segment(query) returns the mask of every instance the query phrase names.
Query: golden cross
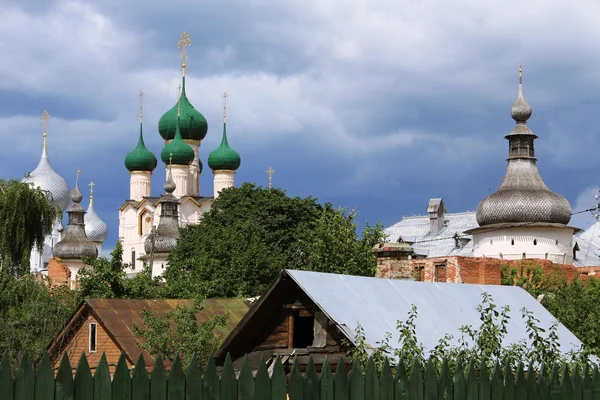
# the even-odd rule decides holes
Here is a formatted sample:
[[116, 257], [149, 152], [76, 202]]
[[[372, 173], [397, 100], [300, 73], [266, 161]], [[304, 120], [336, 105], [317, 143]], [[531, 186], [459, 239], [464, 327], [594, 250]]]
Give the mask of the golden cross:
[[47, 144], [47, 125], [48, 121], [50, 118], [49, 113], [45, 110], [41, 116], [41, 120], [43, 124], [43, 149], [46, 150]]
[[88, 186], [90, 187], [90, 206], [93, 202], [93, 188], [95, 185], [96, 184], [92, 181], [91, 181]]
[[520, 65], [519, 70], [519, 83], [522, 84], [522, 65]]
[[140, 110], [140, 115], [139, 113], [140, 119], [140, 123], [142, 122], [143, 114], [143, 96], [146, 94], [142, 91], [140, 91], [138, 95], [139, 96]]
[[272, 188], [272, 177], [275, 171], [274, 170], [271, 166], [270, 166], [268, 170], [266, 171], [268, 175], [269, 183], [269, 188]]
[[186, 51], [187, 47], [191, 45], [192, 41], [189, 35], [186, 31], [184, 31], [179, 40], [177, 44], [177, 47], [182, 49], [182, 55], [181, 53], [182, 63], [183, 74], [185, 77], [185, 71], [186, 65], [187, 55]]
[[169, 165], [173, 164], [172, 163], [172, 155], [174, 154], [170, 153], [169, 156]]
[[180, 111], [181, 113], [180, 106], [181, 100], [180, 102], [181, 96], [181, 90], [182, 86], [180, 83], [178, 86], [178, 117], [180, 116]]
[[223, 110], [224, 122], [226, 122], [227, 112], [227, 100], [228, 96], [227, 92], [224, 92], [223, 96], [222, 94], [223, 100]]

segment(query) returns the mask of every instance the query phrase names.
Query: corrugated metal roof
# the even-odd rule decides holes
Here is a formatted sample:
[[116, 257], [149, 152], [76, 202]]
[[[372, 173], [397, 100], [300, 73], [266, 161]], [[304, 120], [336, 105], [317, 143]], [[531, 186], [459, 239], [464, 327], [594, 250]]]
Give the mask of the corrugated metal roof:
[[578, 244], [579, 250], [576, 255], [576, 259], [573, 261], [573, 265], [577, 267], [588, 266], [600, 266], [600, 222], [597, 221], [585, 230], [576, 235], [574, 242]]
[[464, 234], [464, 231], [478, 227], [475, 215], [475, 212], [464, 212], [460, 213], [446, 213], [443, 218], [447, 221], [444, 227], [435, 234], [430, 234], [430, 228], [429, 215], [421, 216], [405, 217], [400, 221], [384, 230], [387, 235], [390, 242], [396, 242], [400, 238], [407, 242], [411, 242], [415, 253], [429, 257], [458, 256], [471, 256], [473, 249], [473, 242], [470, 240], [467, 244], [460, 248], [456, 248], [455, 241], [453, 237], [456, 233], [468, 239], [472, 239], [472, 236]]
[[[108, 330], [110, 335], [117, 341], [129, 359], [135, 362], [141, 352], [138, 346], [133, 330], [135, 325], [143, 328], [142, 312], [146, 310], [152, 312], [156, 317], [160, 317], [179, 306], [188, 307], [193, 305], [194, 300], [140, 300], [118, 299], [86, 299], [85, 302], [97, 316], [99, 321]], [[196, 315], [199, 323], [207, 321], [218, 315], [227, 314], [226, 326], [217, 328], [216, 333], [220, 334], [224, 339], [239, 322], [248, 310], [248, 305], [245, 299], [207, 299], [202, 301], [203, 309]], [[153, 358], [147, 352], [142, 351], [144, 358], [149, 364]]]
[[[510, 309], [510, 319], [504, 343], [506, 345], [523, 341], [530, 342], [520, 310], [524, 307], [534, 313], [541, 327], [548, 330], [555, 319], [544, 307], [522, 288], [507, 286], [420, 282], [374, 278], [290, 270], [286, 270], [288, 274], [304, 291], [342, 330], [350, 340], [354, 340], [355, 329], [359, 323], [363, 327], [368, 345], [376, 347], [388, 332], [393, 335], [390, 343], [393, 347], [398, 341], [396, 326], [398, 320], [405, 321], [413, 303], [417, 307], [416, 334], [426, 350], [431, 350], [446, 333], [454, 336], [453, 344], [457, 344], [457, 339], [460, 335], [459, 328], [465, 325], [480, 326], [479, 314], [475, 309], [482, 300], [482, 292], [491, 294], [495, 304], [499, 306], [509, 305]], [[559, 323], [558, 332], [560, 348], [563, 353], [580, 348], [582, 344], [567, 328]]]

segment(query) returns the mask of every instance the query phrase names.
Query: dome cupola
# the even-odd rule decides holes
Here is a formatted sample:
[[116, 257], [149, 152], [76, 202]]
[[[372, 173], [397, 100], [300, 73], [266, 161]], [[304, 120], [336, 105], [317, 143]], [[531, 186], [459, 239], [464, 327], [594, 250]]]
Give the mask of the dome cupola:
[[537, 167], [534, 146], [534, 142], [537, 137], [526, 124], [532, 113], [531, 108], [523, 96], [522, 69], [520, 69], [518, 96], [511, 109], [511, 116], [516, 121], [516, 125], [510, 133], [504, 137], [509, 141], [509, 153], [507, 169], [501, 184], [497, 191], [481, 201], [477, 208], [476, 215], [477, 221], [480, 226], [508, 223], [545, 223], [568, 224], [571, 218], [571, 208], [569, 202], [562, 196], [551, 191], [544, 183]]
[[228, 170], [235, 171], [240, 167], [241, 159], [239, 154], [229, 146], [227, 138], [226, 125], [226, 103], [227, 93], [223, 94], [224, 102], [224, 118], [222, 139], [219, 147], [211, 152], [208, 158], [208, 165], [213, 171], [218, 170]]

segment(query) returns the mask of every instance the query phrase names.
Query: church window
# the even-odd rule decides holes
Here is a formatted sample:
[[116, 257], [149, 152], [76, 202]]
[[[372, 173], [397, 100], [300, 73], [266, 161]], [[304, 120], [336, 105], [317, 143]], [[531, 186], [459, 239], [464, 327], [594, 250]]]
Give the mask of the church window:
[[136, 254], [135, 249], [132, 249], [131, 254], [131, 269], [134, 270], [135, 270], [136, 258]]
[[514, 239], [511, 239], [511, 245], [514, 245], [515, 244]]
[[435, 268], [435, 282], [446, 282], [446, 265], [444, 264], [440, 264], [442, 265], [437, 265]]
[[537, 239], [534, 239], [533, 241], [533, 245], [536, 246], [537, 244]]
[[523, 253], [522, 256], [523, 259], [526, 259], [526, 253]]
[[152, 229], [152, 220], [149, 216], [145, 218], [144, 230], [144, 234], [150, 234], [150, 233]]
[[493, 243], [493, 241], [491, 238], [490, 240], [490, 245], [494, 244]]
[[95, 323], [90, 323], [89, 326], [89, 353], [96, 352], [97, 344], [97, 324]]
[[555, 242], [556, 246], [557, 245], [559, 244], [559, 240], [557, 239]]
[[413, 276], [416, 281], [421, 281], [421, 282], [425, 281], [424, 266], [416, 266], [414, 269]]

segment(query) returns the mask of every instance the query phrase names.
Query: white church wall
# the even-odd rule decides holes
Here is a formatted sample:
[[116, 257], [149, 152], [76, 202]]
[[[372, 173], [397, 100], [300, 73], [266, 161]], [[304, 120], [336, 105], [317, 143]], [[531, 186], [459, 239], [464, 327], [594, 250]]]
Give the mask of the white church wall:
[[480, 257], [498, 258], [510, 260], [529, 258], [547, 259], [556, 263], [571, 264], [573, 260], [573, 229], [566, 227], [528, 227], [516, 227], [473, 234], [474, 246], [473, 257]]

